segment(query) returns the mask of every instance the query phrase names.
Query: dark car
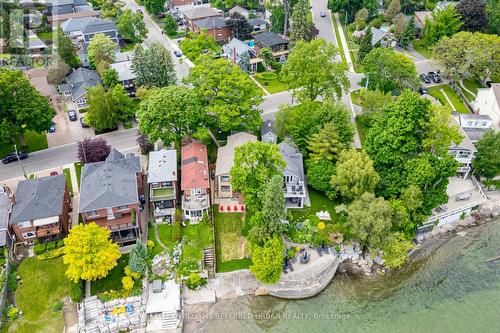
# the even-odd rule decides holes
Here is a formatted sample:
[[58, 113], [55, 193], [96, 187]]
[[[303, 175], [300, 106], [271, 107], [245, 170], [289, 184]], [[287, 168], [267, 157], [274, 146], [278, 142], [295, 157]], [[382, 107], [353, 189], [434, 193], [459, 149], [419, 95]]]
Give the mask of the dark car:
[[51, 125], [48, 130], [49, 133], [54, 133], [56, 131], [56, 127], [54, 126], [57, 125], [53, 122], [52, 121]]
[[420, 74], [419, 77], [421, 81], [427, 84], [430, 84], [431, 82], [430, 78], [425, 74]]
[[167, 15], [167, 13], [163, 12], [161, 12], [157, 14], [157, 17], [160, 18], [165, 18]]
[[439, 83], [441, 82], [441, 78], [440, 78], [439, 74], [438, 74], [434, 72], [428, 72], [427, 74], [430, 79], [431, 80], [435, 83]]
[[176, 50], [173, 52], [175, 56], [179, 58], [180, 57], [182, 56], [182, 52], [177, 50]]
[[86, 124], [83, 116], [82, 118], [81, 116], [80, 121], [82, 128], [89, 128], [89, 125], [87, 123]]
[[421, 95], [428, 94], [429, 94], [429, 93], [428, 89], [421, 87], [420, 87], [418, 91]]
[[320, 11], [320, 16], [322, 17], [326, 17], [326, 12], [324, 11]]
[[68, 112], [68, 116], [70, 121], [76, 121], [77, 119], [77, 114], [75, 110], [69, 110]]
[[[4, 164], [7, 164], [13, 162], [17, 160], [17, 157], [15, 152], [5, 156], [2, 160], [3, 165]], [[29, 154], [23, 151], [19, 151], [18, 153], [19, 155], [19, 159], [23, 160], [27, 158]]]
[[136, 13], [143, 14], [142, 10], [141, 9], [137, 9], [136, 12]]

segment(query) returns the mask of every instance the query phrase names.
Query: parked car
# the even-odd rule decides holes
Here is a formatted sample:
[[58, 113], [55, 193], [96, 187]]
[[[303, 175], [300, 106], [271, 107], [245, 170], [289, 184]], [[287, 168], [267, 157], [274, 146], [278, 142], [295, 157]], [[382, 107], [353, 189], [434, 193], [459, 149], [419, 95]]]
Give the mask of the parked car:
[[431, 80], [435, 83], [439, 83], [442, 82], [442, 81], [439, 74], [436, 73], [431, 71], [432, 72], [428, 72], [427, 74], [430, 79]]
[[50, 176], [57, 176], [58, 174], [58, 172], [56, 171], [51, 171], [50, 174]]
[[165, 18], [167, 15], [167, 13], [163, 12], [161, 12], [157, 14], [157, 17], [160, 18]]
[[324, 11], [320, 11], [320, 16], [322, 17], [326, 17], [326, 12]]
[[81, 117], [80, 120], [80, 121], [82, 128], [89, 128], [89, 126], [86, 122], [85, 124], [85, 117]]
[[57, 125], [53, 122], [52, 121], [51, 125], [48, 130], [49, 133], [54, 133], [56, 131], [56, 127], [54, 126]]
[[427, 84], [430, 84], [431, 82], [430, 78], [425, 74], [420, 74], [419, 77], [421, 81]]
[[77, 114], [75, 110], [69, 110], [68, 112], [68, 116], [70, 121], [75, 121], [79, 118], [77, 118]]
[[177, 50], [176, 50], [173, 52], [175, 56], [179, 58], [180, 57], [182, 56], [182, 52]]
[[424, 88], [425, 87], [420, 87], [418, 91], [421, 95], [428, 94], [429, 94], [429, 93], [428, 89]]
[[[2, 160], [3, 165], [4, 164], [7, 164], [13, 162], [17, 160], [17, 157], [15, 152], [12, 152], [4, 157]], [[28, 153], [23, 151], [18, 151], [19, 159], [23, 160], [27, 158], [28, 157]]]
[[143, 14], [142, 10], [141, 9], [137, 9], [136, 12], [137, 13]]

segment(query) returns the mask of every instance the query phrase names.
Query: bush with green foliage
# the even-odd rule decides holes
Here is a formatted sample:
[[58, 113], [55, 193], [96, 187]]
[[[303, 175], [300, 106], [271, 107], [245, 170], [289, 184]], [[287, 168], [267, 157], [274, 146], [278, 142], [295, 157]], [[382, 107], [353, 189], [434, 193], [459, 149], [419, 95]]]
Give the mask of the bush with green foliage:
[[139, 239], [136, 244], [132, 248], [129, 259], [129, 264], [131, 271], [135, 272], [142, 276], [146, 273], [147, 267], [147, 250], [143, 243]]
[[199, 289], [207, 284], [207, 279], [203, 278], [198, 274], [200, 273], [191, 273], [188, 278], [185, 282], [185, 286], [186, 285], [188, 289], [193, 290]]
[[52, 304], [52, 311], [54, 312], [58, 312], [62, 310], [63, 308], [63, 303], [60, 301], [58, 301]]
[[46, 250], [47, 244], [45, 243], [35, 243], [34, 247], [34, 251], [36, 255], [40, 255], [44, 253]]
[[18, 308], [14, 306], [10, 306], [7, 310], [6, 312], [8, 321], [11, 322], [17, 319], [19, 315], [19, 310]]
[[70, 285], [69, 296], [72, 302], [80, 302], [84, 297], [83, 281], [79, 281], [78, 283], [71, 283]]

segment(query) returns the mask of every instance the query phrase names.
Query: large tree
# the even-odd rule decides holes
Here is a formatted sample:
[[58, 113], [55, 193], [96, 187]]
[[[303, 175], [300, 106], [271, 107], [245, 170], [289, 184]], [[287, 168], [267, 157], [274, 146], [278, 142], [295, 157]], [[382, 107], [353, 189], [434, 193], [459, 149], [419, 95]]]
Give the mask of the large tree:
[[253, 129], [260, 125], [261, 122], [259, 106], [262, 99], [260, 91], [253, 83], [246, 73], [237, 66], [224, 59], [205, 58], [203, 61], [197, 62], [196, 66], [192, 68], [189, 75], [184, 82], [194, 85], [194, 92], [200, 96], [205, 107], [206, 113], [210, 115], [212, 119], [211, 124], [217, 126], [224, 131], [237, 130]]
[[91, 163], [103, 161], [107, 158], [111, 150], [111, 146], [107, 144], [105, 140], [101, 138], [95, 138], [93, 139], [87, 138], [77, 143], [77, 156], [79, 160], [83, 163]]
[[127, 94], [123, 86], [119, 84], [106, 91], [104, 87], [100, 85], [93, 87], [87, 88], [87, 96], [88, 110], [85, 116], [85, 120], [87, 124], [93, 127], [98, 131], [114, 128], [119, 121], [124, 121], [132, 118], [135, 110], [133, 101]]
[[439, 40], [445, 36], [451, 36], [458, 32], [462, 26], [461, 16], [458, 14], [453, 6], [447, 6], [443, 9], [432, 12], [430, 17], [426, 18], [422, 33], [427, 45], [432, 45], [436, 44]]
[[415, 25], [414, 16], [412, 16], [408, 22], [404, 31], [400, 39], [399, 40], [399, 45], [404, 49], [406, 49], [412, 42], [415, 38]]
[[270, 284], [278, 282], [281, 276], [281, 272], [283, 271], [283, 262], [284, 258], [283, 253], [286, 247], [280, 237], [275, 237], [265, 242], [263, 246], [255, 245], [251, 246], [252, 265], [250, 267], [250, 271], [255, 275], [256, 279], [264, 283]]
[[376, 198], [373, 193], [364, 193], [357, 199], [348, 206], [348, 212], [347, 225], [353, 238], [360, 241], [361, 244], [372, 248], [377, 248], [383, 246], [390, 234], [391, 224], [391, 208], [389, 203], [381, 197]]
[[297, 4], [293, 7], [293, 11], [291, 21], [290, 41], [294, 44], [299, 41], [307, 41], [311, 40], [315, 36], [311, 36], [311, 30], [313, 23], [309, 15], [310, 11], [310, 5], [308, 0], [298, 0]]
[[456, 7], [456, 10], [461, 17], [463, 22], [462, 29], [468, 31], [484, 31], [488, 25], [488, 21], [485, 4], [482, 0], [461, 0]]
[[397, 14], [401, 12], [401, 5], [399, 0], [391, 0], [385, 12], [384, 16], [386, 21], [388, 22], [392, 22], [394, 18]]
[[385, 260], [385, 266], [389, 268], [399, 268], [408, 260], [409, 256], [409, 251], [414, 248], [414, 243], [410, 240], [406, 239], [402, 233], [395, 233], [390, 236], [386, 242], [384, 249], [383, 259]]
[[494, 34], [500, 35], [500, 0], [489, 0], [486, 5], [486, 9], [488, 21], [488, 32]]
[[477, 143], [476, 146], [478, 151], [476, 157], [473, 162], [473, 164], [477, 171], [482, 175], [490, 179], [500, 174], [500, 132], [495, 132], [489, 129]]
[[480, 81], [484, 82], [493, 75], [500, 72], [500, 61], [497, 60], [500, 53], [500, 36], [480, 33], [460, 32], [450, 37], [444, 37], [434, 48], [434, 56], [438, 63], [444, 67], [446, 74], [455, 79], [461, 79], [464, 73], [468, 73]]
[[368, 88], [372, 90], [377, 89], [385, 93], [395, 91], [401, 91], [407, 88], [416, 88], [419, 84], [415, 65], [412, 60], [407, 57], [403, 54], [395, 51], [391, 48], [375, 48], [367, 55], [363, 61], [363, 66], [366, 76], [363, 80], [365, 83], [368, 79]]
[[69, 67], [63, 59], [57, 55], [55, 55], [52, 59], [52, 61], [48, 68], [47, 79], [48, 83], [57, 85], [62, 83], [64, 80], [67, 74], [69, 73], [70, 69]]
[[88, 48], [88, 57], [90, 66], [95, 69], [101, 62], [105, 62], [109, 64], [114, 62], [116, 55], [115, 56], [116, 48], [116, 43], [112, 41], [109, 37], [101, 33], [100, 33], [93, 36], [90, 41]]
[[132, 61], [132, 70], [136, 77], [135, 82], [137, 86], [160, 87], [164, 87], [176, 83], [176, 76], [172, 58], [170, 52], [158, 43], [154, 43], [144, 50], [142, 46], [137, 46], [134, 52], [134, 57]]
[[367, 28], [365, 34], [362, 38], [359, 45], [358, 53], [358, 57], [361, 62], [365, 57], [373, 49], [372, 42], [373, 35], [371, 27]]
[[64, 240], [64, 254], [63, 261], [68, 267], [65, 275], [72, 281], [76, 283], [80, 280], [92, 281], [106, 277], [110, 270], [117, 265], [117, 261], [120, 256], [119, 246], [110, 240], [110, 231], [93, 223], [88, 224], [78, 224], [71, 229], [68, 235]]
[[183, 86], [176, 86], [172, 85], [164, 88], [153, 90], [146, 100], [141, 102], [140, 110], [137, 113], [139, 121], [139, 127], [141, 132], [149, 136], [151, 142], [156, 142], [159, 138], [166, 145], [173, 143], [180, 143], [181, 139], [194, 133], [198, 128], [203, 126], [205, 118], [200, 100], [195, 92], [190, 88]]
[[307, 173], [307, 177], [308, 185], [317, 190], [325, 193], [328, 197], [333, 198], [335, 197], [335, 193], [330, 183], [332, 177], [335, 172], [335, 166], [334, 162], [326, 160], [321, 160], [319, 161], [311, 159], [307, 159], [305, 163]]
[[241, 40], [246, 40], [251, 38], [251, 32], [253, 31], [253, 27], [249, 24], [245, 17], [235, 11], [230, 17], [227, 22], [227, 24], [231, 30], [231, 36]]
[[376, 15], [379, 4], [378, 0], [365, 0], [361, 1], [345, 0], [328, 0], [328, 6], [332, 11], [336, 12], [347, 13], [347, 21], [352, 22], [355, 17], [355, 13], [362, 8], [366, 8], [369, 12], [370, 16]]
[[364, 88], [359, 91], [359, 98], [361, 107], [364, 114], [371, 114], [379, 110], [386, 105], [392, 102], [393, 98], [390, 93], [384, 93], [378, 90], [369, 90]]
[[73, 43], [69, 37], [65, 35], [61, 28], [57, 28], [57, 39], [55, 40], [55, 44], [59, 57], [63, 59], [66, 64], [71, 68], [75, 68], [80, 64], [80, 60], [77, 55], [75, 47]]
[[165, 7], [165, 0], [143, 0], [143, 3], [147, 11], [152, 14], [158, 14], [158, 13], [166, 11], [164, 5]]
[[280, 175], [285, 167], [285, 163], [277, 145], [263, 142], [249, 142], [241, 146], [235, 148], [234, 159], [234, 164], [230, 171], [231, 180], [231, 184], [234, 190], [242, 192], [245, 196], [245, 200], [247, 205], [255, 209], [260, 210], [262, 206], [262, 194], [268, 180], [275, 175]]
[[51, 126], [51, 122], [55, 114], [46, 97], [40, 95], [21, 71], [0, 68], [0, 143], [5, 144], [10, 144], [20, 137], [23, 144], [23, 137], [24, 133], [29, 130], [37, 132], [44, 132]]
[[180, 48], [186, 57], [192, 61], [194, 61], [208, 51], [213, 53], [218, 52], [220, 48], [213, 37], [209, 35], [205, 32], [198, 33], [192, 33], [188, 32], [183, 40], [179, 44]]
[[344, 198], [351, 201], [366, 192], [373, 192], [380, 179], [380, 178], [373, 166], [373, 163], [367, 154], [363, 151], [358, 151], [354, 149], [341, 151], [336, 167], [335, 174], [332, 176], [331, 183], [333, 190], [340, 194]]
[[116, 23], [117, 28], [119, 33], [122, 38], [127, 39], [134, 43], [140, 43], [146, 38], [148, 31], [143, 20], [143, 15], [140, 13], [135, 13], [130, 9], [124, 9], [118, 16]]
[[[310, 158], [316, 161], [326, 160], [331, 161], [336, 161], [341, 152], [349, 147], [352, 141], [353, 135], [350, 136], [349, 140], [342, 141], [339, 130], [343, 127], [332, 121], [324, 125], [318, 132], [314, 134], [309, 141], [309, 144]], [[350, 122], [344, 124], [351, 129], [351, 133], [353, 133], [352, 126]]]
[[282, 69], [283, 78], [293, 90], [292, 94], [297, 97], [300, 101], [313, 101], [320, 96], [325, 99], [334, 98], [339, 99], [343, 92], [347, 91], [349, 82], [346, 75], [347, 67], [343, 62], [335, 62], [335, 57], [339, 51], [331, 44], [322, 39], [317, 39], [309, 42], [302, 41], [298, 41], [289, 56], [287, 61]]
[[410, 91], [405, 91], [395, 101], [374, 114], [371, 123], [364, 145], [366, 151], [373, 161], [376, 170], [381, 178], [377, 192], [388, 198], [398, 198], [403, 190], [410, 185], [416, 185], [421, 189], [425, 199], [421, 211], [427, 215], [432, 208], [447, 201], [446, 190], [449, 177], [455, 174], [457, 165], [453, 157], [447, 155], [447, 148], [453, 143], [459, 143], [461, 137], [457, 128], [451, 122], [451, 109], [433, 106], [431, 102]]

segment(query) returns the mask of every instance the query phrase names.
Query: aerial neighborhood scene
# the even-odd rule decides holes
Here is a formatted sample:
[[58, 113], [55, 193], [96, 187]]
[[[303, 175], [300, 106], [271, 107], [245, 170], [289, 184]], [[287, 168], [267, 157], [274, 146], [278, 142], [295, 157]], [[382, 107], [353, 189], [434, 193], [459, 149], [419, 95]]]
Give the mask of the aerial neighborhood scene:
[[500, 0], [42, 0], [0, 0], [0, 327], [0, 333], [39, 333], [305, 332], [498, 332], [500, 285]]

